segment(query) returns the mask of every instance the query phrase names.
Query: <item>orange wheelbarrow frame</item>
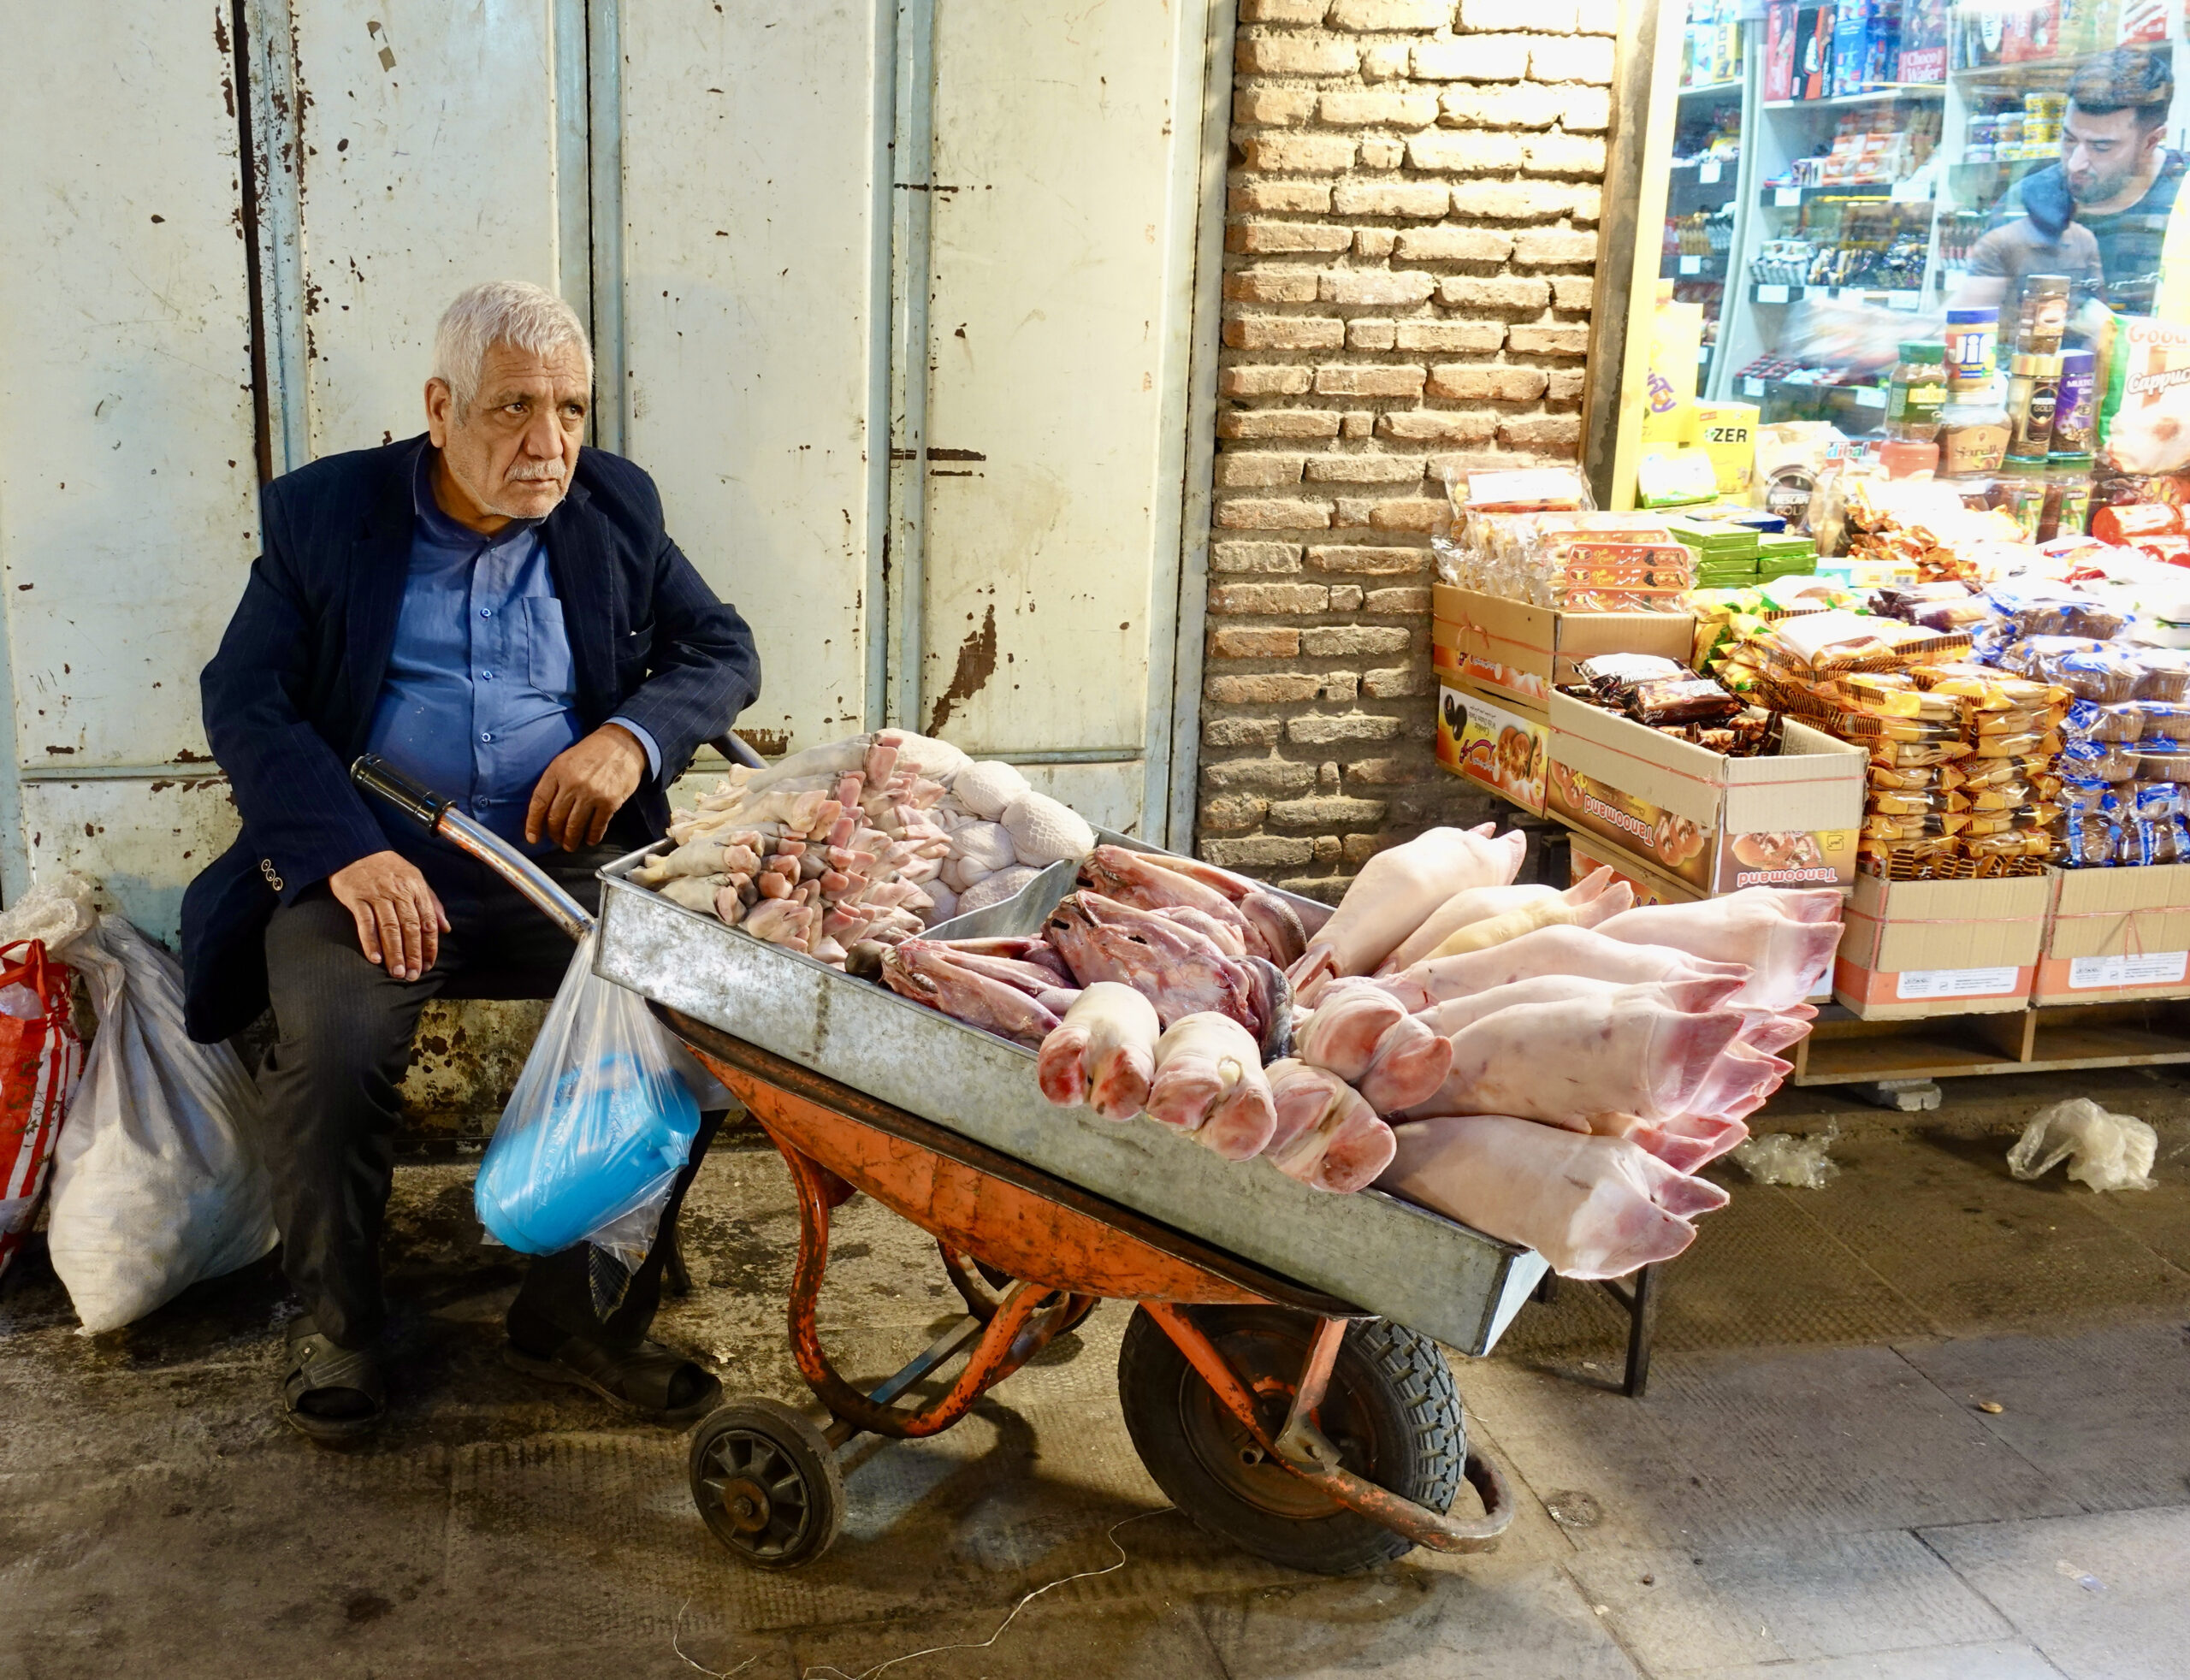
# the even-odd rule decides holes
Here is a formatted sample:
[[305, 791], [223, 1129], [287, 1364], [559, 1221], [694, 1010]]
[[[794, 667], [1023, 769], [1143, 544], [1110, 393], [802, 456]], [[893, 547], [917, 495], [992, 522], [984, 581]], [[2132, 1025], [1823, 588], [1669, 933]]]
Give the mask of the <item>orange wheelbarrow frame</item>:
[[[654, 1010], [743, 1103], [785, 1161], [798, 1195], [801, 1244], [788, 1307], [791, 1346], [801, 1373], [832, 1420], [826, 1438], [837, 1448], [862, 1432], [895, 1439], [923, 1439], [958, 1423], [983, 1395], [1106, 1298], [1133, 1300], [1145, 1310], [1267, 1456], [1335, 1502], [1422, 1546], [1448, 1553], [1489, 1551], [1511, 1522], [1514, 1507], [1496, 1467], [1470, 1450], [1462, 1471], [1485, 1507], [1482, 1517], [1454, 1519], [1349, 1472], [1316, 1421], [1349, 1321], [1370, 1316], [1335, 1298], [1302, 1287], [1041, 1170], [657, 1003]], [[968, 1315], [871, 1393], [862, 1393], [838, 1372], [820, 1343], [816, 1310], [827, 1263], [831, 1210], [861, 1191], [936, 1239]], [[1272, 1434], [1257, 1408], [1251, 1387], [1182, 1307], [1204, 1304], [1270, 1305], [1313, 1314], [1319, 1321], [1282, 1428]], [[945, 1393], [911, 1410], [892, 1402], [971, 1342], [970, 1358]]]

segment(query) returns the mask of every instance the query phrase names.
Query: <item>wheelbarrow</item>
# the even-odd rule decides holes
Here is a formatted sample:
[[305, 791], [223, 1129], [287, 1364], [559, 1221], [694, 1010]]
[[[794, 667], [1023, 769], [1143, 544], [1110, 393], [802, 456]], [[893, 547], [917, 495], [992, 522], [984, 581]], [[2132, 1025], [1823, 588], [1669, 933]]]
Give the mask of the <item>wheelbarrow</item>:
[[[663, 1022], [741, 1102], [785, 1161], [798, 1198], [801, 1239], [788, 1309], [791, 1350], [827, 1421], [762, 1396], [733, 1399], [695, 1426], [687, 1463], [691, 1494], [707, 1527], [737, 1559], [761, 1568], [792, 1568], [821, 1557], [838, 1533], [846, 1501], [839, 1455], [857, 1435], [923, 1439], [957, 1423], [986, 1393], [1110, 1298], [1134, 1303], [1118, 1359], [1119, 1399], [1136, 1452], [1165, 1496], [1207, 1531], [1283, 1566], [1342, 1574], [1400, 1557], [1418, 1545], [1453, 1553], [1490, 1550], [1512, 1518], [1513, 1505], [1497, 1468], [1467, 1446], [1462, 1406], [1444, 1352], [1431, 1337], [1246, 1254], [1108, 1192], [1123, 1181], [1108, 1162], [1126, 1128], [1041, 1106], [1027, 1051], [672, 903], [621, 879], [651, 849], [606, 869], [597, 972], [640, 990]], [[1472, 1311], [1451, 1334], [1483, 1352], [1542, 1275], [1537, 1257], [1375, 1194], [1320, 1197], [1258, 1163], [1229, 1166], [1168, 1129], [1133, 1121], [1155, 1169], [1132, 1181], [1157, 1201], [1204, 1174], [1197, 1195], [1240, 1198], [1239, 1233], [1260, 1231], [1271, 1200], [1295, 1208], [1302, 1226], [1335, 1224], [1306, 1269], [1331, 1267], [1399, 1237], [1434, 1263], [1440, 1242], [1453, 1264], [1429, 1299]], [[861, 1192], [930, 1234], [966, 1312], [900, 1369], [867, 1393], [844, 1379], [825, 1352], [817, 1321], [833, 1210]], [[524, 856], [435, 796], [368, 758], [352, 766], [357, 781], [499, 872], [577, 938], [595, 921]], [[890, 1099], [879, 1072], [855, 1082], [825, 1070], [880, 1039], [885, 1057], [907, 1044], [970, 1107], [950, 1125]], [[1009, 1120], [1023, 1090], [1038, 1122], [1008, 1151], [971, 1133], [970, 1113]], [[1098, 1141], [1062, 1171], [1041, 1159], [1080, 1127]], [[963, 1354], [943, 1393], [912, 1402], [903, 1397]], [[1450, 1514], [1463, 1480], [1477, 1490], [1481, 1516]], [[655, 994], [673, 989], [631, 969], [677, 976], [691, 1009]], [[812, 1047], [835, 1018], [847, 1025], [835, 1056]], [[703, 1014], [743, 1018], [749, 1038]]]

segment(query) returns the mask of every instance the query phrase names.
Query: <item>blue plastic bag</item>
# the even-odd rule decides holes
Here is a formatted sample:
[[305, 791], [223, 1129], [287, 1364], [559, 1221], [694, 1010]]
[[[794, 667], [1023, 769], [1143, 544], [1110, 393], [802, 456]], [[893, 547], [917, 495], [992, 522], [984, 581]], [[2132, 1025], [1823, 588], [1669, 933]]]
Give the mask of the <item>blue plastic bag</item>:
[[588, 1239], [628, 1256], [644, 1252], [674, 1180], [686, 1162], [700, 1122], [695, 1086], [720, 1092], [633, 993], [592, 973], [595, 936], [589, 933], [580, 944], [489, 1144], [474, 1187], [476, 1210], [490, 1236], [512, 1248], [532, 1254], [553, 1253]]

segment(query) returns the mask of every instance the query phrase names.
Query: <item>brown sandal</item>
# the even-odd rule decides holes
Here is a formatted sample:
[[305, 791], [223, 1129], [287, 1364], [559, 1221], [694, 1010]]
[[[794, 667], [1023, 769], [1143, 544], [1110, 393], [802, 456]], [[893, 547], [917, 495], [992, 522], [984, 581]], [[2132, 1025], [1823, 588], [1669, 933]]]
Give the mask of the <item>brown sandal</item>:
[[512, 1343], [504, 1345], [504, 1361], [516, 1370], [543, 1380], [586, 1388], [626, 1413], [654, 1422], [682, 1424], [703, 1415], [720, 1403], [720, 1381], [694, 1363], [653, 1341], [627, 1351], [610, 1348], [575, 1335], [565, 1340], [553, 1355], [545, 1358], [526, 1352]]

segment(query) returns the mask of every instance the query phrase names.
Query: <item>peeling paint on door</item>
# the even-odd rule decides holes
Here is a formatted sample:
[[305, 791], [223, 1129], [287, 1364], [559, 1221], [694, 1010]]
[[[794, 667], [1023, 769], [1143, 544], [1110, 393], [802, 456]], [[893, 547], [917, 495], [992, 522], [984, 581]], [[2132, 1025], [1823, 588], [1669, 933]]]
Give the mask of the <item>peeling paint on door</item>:
[[995, 608], [992, 604], [986, 608], [979, 628], [968, 634], [959, 648], [956, 671], [949, 686], [937, 701], [926, 731], [929, 736], [940, 736], [956, 706], [976, 695], [995, 674], [997, 663], [997, 636]]

